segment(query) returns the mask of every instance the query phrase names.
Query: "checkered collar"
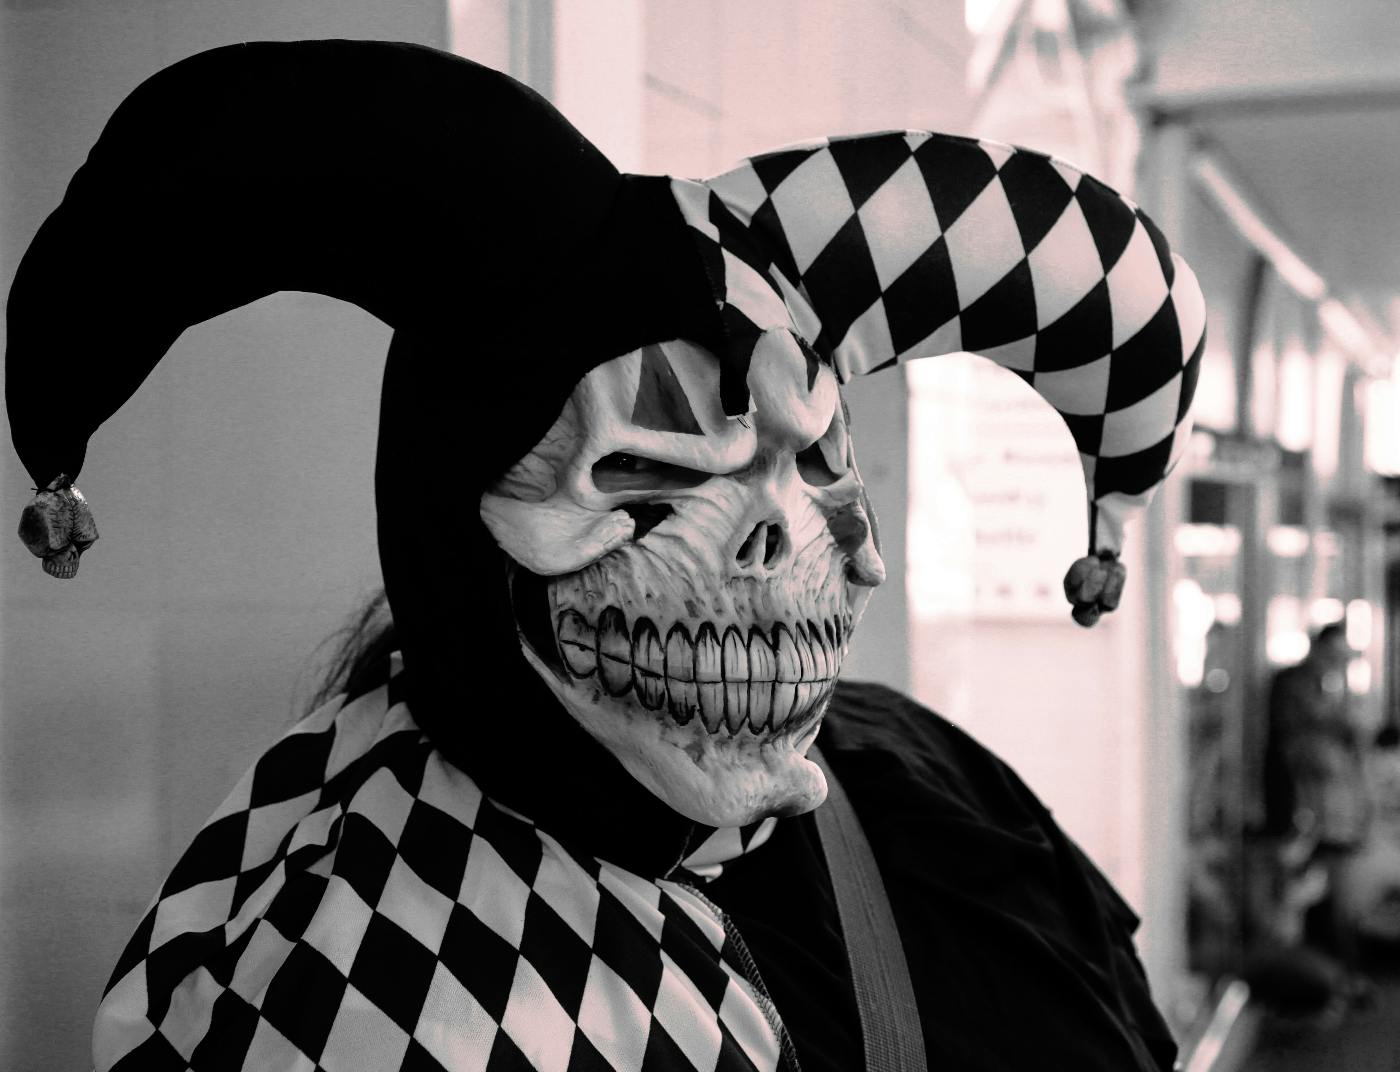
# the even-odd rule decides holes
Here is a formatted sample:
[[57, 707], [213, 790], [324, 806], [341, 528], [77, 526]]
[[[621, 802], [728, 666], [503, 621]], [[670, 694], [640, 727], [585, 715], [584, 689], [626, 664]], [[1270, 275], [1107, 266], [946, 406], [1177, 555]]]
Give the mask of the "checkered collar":
[[[629, 795], [607, 812], [601, 809], [597, 800], [568, 800], [546, 788], [520, 793], [508, 800], [492, 797], [494, 807], [549, 833], [577, 855], [597, 857], [647, 878], [666, 878], [705, 884], [721, 876], [725, 867], [760, 848], [771, 838], [779, 819], [770, 817], [741, 827], [716, 828], [684, 819], [646, 790]], [[390, 657], [389, 705], [407, 705], [402, 653], [394, 652]], [[631, 776], [618, 764], [616, 774], [631, 781]], [[618, 815], [617, 807], [630, 809], [628, 815]], [[560, 708], [556, 714], [569, 718]]]
[[775, 824], [710, 834], [668, 878], [651, 879], [571, 849], [524, 817], [495, 803], [431, 745], [392, 683], [347, 704], [337, 700], [306, 718], [260, 757], [177, 862], [117, 963], [94, 1027], [96, 1069], [198, 1068], [383, 1070], [396, 1068], [503, 1071], [529, 1067], [574, 1072], [770, 1072], [793, 1067], [791, 1040], [732, 922], [696, 884], [765, 841]]
[[[517, 784], [501, 784], [488, 762], [481, 770], [471, 754], [458, 757], [444, 753], [446, 762], [457, 758], [467, 774], [495, 806], [548, 833], [576, 855], [599, 858], [646, 878], [668, 878], [704, 884], [718, 877], [727, 865], [742, 865], [741, 859], [759, 849], [770, 837], [779, 821], [774, 817], [740, 827], [719, 829], [692, 821], [678, 813], [634, 779], [600, 743], [586, 739], [588, 766], [559, 773], [572, 781], [558, 783], [548, 778], [536, 778]], [[560, 706], [549, 712], [549, 718], [568, 720], [572, 718]]]
[[[779, 820], [771, 817], [741, 827], [715, 828], [693, 823], [685, 840], [670, 850], [668, 865], [628, 869], [648, 877], [656, 871], [656, 877], [701, 885], [709, 883], [720, 876], [727, 866], [757, 850], [771, 838]], [[665, 846], [643, 847], [643, 851], [629, 851], [627, 831], [621, 831], [621, 836], [571, 838], [567, 835], [559, 838], [560, 842], [580, 855], [595, 855], [621, 866], [626, 862], [639, 861], [648, 862], [666, 858]], [[495, 807], [539, 829], [549, 829], [548, 824], [540, 824], [529, 816], [498, 802], [493, 802]], [[609, 854], [606, 850], [609, 845], [621, 851]]]

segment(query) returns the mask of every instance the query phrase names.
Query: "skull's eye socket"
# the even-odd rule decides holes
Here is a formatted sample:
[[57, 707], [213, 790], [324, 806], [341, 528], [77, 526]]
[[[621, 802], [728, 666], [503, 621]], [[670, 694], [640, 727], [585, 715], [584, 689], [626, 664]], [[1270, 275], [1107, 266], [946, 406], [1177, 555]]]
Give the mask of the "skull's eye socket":
[[820, 441], [813, 443], [796, 455], [796, 465], [800, 476], [808, 485], [824, 487], [836, 482], [841, 477], [828, 464], [821, 449]]
[[595, 486], [602, 492], [654, 491], [675, 490], [696, 487], [708, 480], [712, 474], [633, 454], [613, 453], [603, 457], [592, 466], [592, 474]]

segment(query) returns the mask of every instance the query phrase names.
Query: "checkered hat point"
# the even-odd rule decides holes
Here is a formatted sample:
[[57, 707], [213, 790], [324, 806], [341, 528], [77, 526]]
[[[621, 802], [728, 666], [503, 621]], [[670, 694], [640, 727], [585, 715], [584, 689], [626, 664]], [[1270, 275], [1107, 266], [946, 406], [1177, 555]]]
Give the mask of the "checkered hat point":
[[[1204, 341], [1204, 302], [1194, 275], [1142, 210], [1095, 179], [1052, 157], [999, 143], [925, 132], [889, 132], [821, 140], [757, 156], [708, 181], [673, 180], [672, 189], [705, 262], [739, 370], [762, 332], [795, 331], [843, 381], [913, 359], [962, 351], [979, 353], [1026, 380], [1064, 418], [1080, 453], [1089, 500], [1089, 555], [1072, 566], [1064, 581], [1076, 620], [1088, 625], [1119, 602], [1124, 573], [1118, 561], [1125, 519], [1144, 507], [1184, 451]], [[749, 404], [742, 376], [730, 374], [724, 383], [726, 411], [743, 413]]]

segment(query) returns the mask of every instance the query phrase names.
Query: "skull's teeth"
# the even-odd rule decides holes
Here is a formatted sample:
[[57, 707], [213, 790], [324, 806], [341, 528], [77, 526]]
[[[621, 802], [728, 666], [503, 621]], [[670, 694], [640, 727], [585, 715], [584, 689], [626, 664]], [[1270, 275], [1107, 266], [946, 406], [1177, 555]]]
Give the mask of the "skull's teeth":
[[664, 637], [651, 619], [639, 618], [629, 631], [625, 613], [613, 606], [600, 613], [596, 627], [576, 609], [563, 610], [556, 621], [556, 634], [562, 660], [575, 679], [594, 677], [606, 693], [617, 698], [635, 691], [638, 703], [649, 711], [665, 710], [678, 725], [687, 725], [698, 716], [710, 734], [724, 728], [731, 737], [746, 728], [753, 733], [773, 733], [805, 719], [830, 695], [849, 636], [850, 615], [775, 625], [770, 635], [753, 626], [746, 637], [737, 626], [727, 626], [722, 635], [714, 623], [702, 623], [693, 638], [684, 624], [674, 623]]
[[799, 622], [795, 627], [793, 632], [797, 652], [801, 668], [799, 682], [805, 682], [813, 680], [817, 675], [817, 667], [805, 625]]
[[709, 732], [715, 733], [721, 723], [724, 713], [723, 662], [721, 641], [713, 624], [706, 622], [700, 628], [695, 639], [695, 678], [699, 696], [701, 718]]
[[730, 626], [724, 634], [722, 654], [722, 669], [725, 682], [725, 721], [731, 734], [736, 733], [747, 720], [749, 712], [749, 657], [747, 647], [737, 628]]
[[772, 702], [772, 712], [770, 722], [770, 730], [777, 731], [784, 727], [793, 710], [797, 700], [797, 687], [795, 683], [779, 681], [774, 683]]
[[597, 669], [597, 656], [595, 630], [582, 614], [574, 610], [566, 610], [558, 617], [557, 636], [561, 654], [566, 666], [575, 677], [583, 678], [591, 676]]
[[785, 625], [779, 624], [774, 629], [773, 634], [777, 663], [777, 681], [797, 683], [802, 677], [802, 663], [792, 634]]
[[606, 692], [615, 697], [625, 695], [632, 686], [631, 645], [622, 611], [614, 607], [607, 607], [599, 618], [597, 633], [597, 661], [599, 674]]
[[769, 729], [773, 710], [773, 693], [777, 678], [777, 663], [773, 648], [760, 630], [756, 626], [749, 631], [748, 656], [751, 679], [748, 689], [749, 723], [756, 733]]
[[812, 650], [817, 665], [814, 679], [829, 680], [834, 676], [834, 666], [831, 649], [828, 645], [824, 630], [814, 622], [808, 621], [808, 633]]
[[658, 630], [650, 620], [643, 618], [637, 621], [633, 631], [632, 658], [633, 679], [641, 702], [648, 710], [659, 710], [666, 700], [664, 651]]
[[668, 713], [679, 725], [686, 725], [700, 713], [698, 691], [695, 681], [695, 650], [688, 631], [683, 624], [676, 623], [668, 633], [665, 654], [664, 673]]

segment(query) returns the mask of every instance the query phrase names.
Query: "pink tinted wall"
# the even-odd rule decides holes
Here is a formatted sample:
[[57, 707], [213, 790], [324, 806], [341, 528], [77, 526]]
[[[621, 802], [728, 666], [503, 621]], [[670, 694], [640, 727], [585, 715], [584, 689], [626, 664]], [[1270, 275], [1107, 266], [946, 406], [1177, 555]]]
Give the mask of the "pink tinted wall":
[[[285, 293], [187, 331], [136, 397], [96, 435], [80, 483], [93, 505], [102, 537], [71, 582], [49, 579], [12, 535], [0, 542], [0, 1068], [87, 1068], [91, 1017], [110, 968], [164, 871], [260, 748], [286, 725], [311, 682], [314, 648], [378, 582], [371, 486], [379, 382], [389, 331], [354, 307], [312, 296]], [[206, 0], [70, 0], [8, 3], [0, 11], [0, 286], [6, 291], [22, 252], [120, 99], [148, 75], [193, 52], [242, 40], [311, 37], [393, 38], [443, 46], [447, 19], [441, 1], [304, 0], [295, 4]], [[30, 493], [28, 477], [7, 449], [0, 452], [0, 495], [7, 531]], [[64, 354], [54, 353], [55, 392], [63, 390]], [[81, 295], [74, 295], [72, 315], [83, 316]]]

